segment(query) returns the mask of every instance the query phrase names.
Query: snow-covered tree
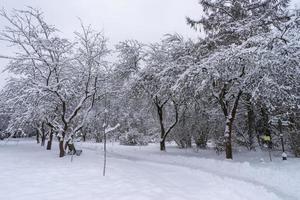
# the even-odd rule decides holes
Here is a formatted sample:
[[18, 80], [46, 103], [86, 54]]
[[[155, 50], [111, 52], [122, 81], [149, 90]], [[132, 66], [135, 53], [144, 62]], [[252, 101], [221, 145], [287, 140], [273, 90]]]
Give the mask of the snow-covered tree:
[[[232, 149], [231, 144], [233, 123], [237, 113], [240, 100], [243, 94], [251, 94], [253, 99], [253, 93], [257, 87], [261, 86], [261, 76], [269, 78], [272, 73], [277, 74], [276, 71], [280, 68], [274, 67], [274, 63], [278, 63], [278, 59], [273, 58], [263, 59], [273, 54], [274, 50], [270, 46], [274, 45], [274, 41], [288, 42], [284, 39], [288, 32], [295, 32], [291, 27], [296, 27], [290, 24], [291, 16], [287, 9], [288, 5], [288, 1], [240, 1], [208, 1], [204, 0], [199, 2], [203, 6], [204, 16], [198, 21], [192, 20], [188, 18], [188, 22], [191, 26], [196, 28], [199, 26], [206, 32], [205, 39], [199, 42], [203, 49], [200, 54], [202, 57], [197, 71], [207, 73], [207, 78], [198, 86], [204, 91], [210, 91], [220, 106], [226, 121], [224, 137], [225, 137], [226, 154], [226, 158], [232, 159]], [[277, 50], [281, 51], [283, 49], [279, 45]], [[292, 55], [288, 55], [290, 57], [297, 58]]]
[[[64, 156], [64, 140], [82, 128], [85, 121], [86, 117], [93, 106], [97, 89], [97, 79], [100, 69], [105, 62], [104, 58], [107, 54], [106, 41], [102, 33], [98, 33], [94, 31], [89, 27], [82, 26], [82, 33], [76, 33], [76, 42], [72, 43], [65, 39], [60, 38], [56, 29], [45, 22], [42, 13], [38, 10], [31, 8], [27, 10], [15, 11], [11, 17], [4, 11], [0, 14], [7, 20], [9, 24], [1, 34], [1, 39], [11, 44], [17, 48], [17, 53], [13, 56], [1, 56], [10, 59], [10, 64], [6, 67], [9, 72], [15, 74], [17, 77], [11, 80], [11, 85], [23, 85], [16, 90], [24, 95], [15, 95], [19, 102], [25, 103], [28, 96], [36, 100], [46, 98], [54, 99], [56, 112], [58, 116], [52, 125], [58, 132], [58, 137], [60, 140], [60, 157]], [[51, 104], [45, 102], [38, 104], [44, 108], [39, 110], [47, 110]], [[37, 118], [38, 123], [42, 123], [47, 117]], [[7, 91], [14, 89], [8, 87]]]

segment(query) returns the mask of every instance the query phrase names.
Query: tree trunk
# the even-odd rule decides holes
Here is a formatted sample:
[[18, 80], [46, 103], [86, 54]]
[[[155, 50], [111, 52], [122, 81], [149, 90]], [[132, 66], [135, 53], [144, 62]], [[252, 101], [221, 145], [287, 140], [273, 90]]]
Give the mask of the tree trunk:
[[59, 152], [59, 157], [64, 157], [65, 155], [64, 145], [64, 141], [61, 137], [59, 140], [59, 148], [60, 154]]
[[159, 103], [159, 101], [157, 97], [156, 97], [154, 102], [156, 106], [159, 119], [159, 121], [161, 132], [160, 150], [163, 151], [167, 150], [166, 149], [165, 142], [167, 136], [173, 128], [174, 128], [178, 121], [178, 110], [176, 102], [173, 99], [172, 101], [174, 105], [175, 113], [175, 121], [166, 131], [165, 128], [163, 121], [163, 108], [165, 104], [169, 101], [169, 99], [163, 102], [164, 103]]
[[242, 91], [240, 90], [237, 95], [233, 105], [233, 107], [229, 115], [230, 116], [226, 116], [226, 121], [225, 132], [224, 137], [225, 135], [225, 143], [226, 159], [233, 159], [232, 152], [232, 130], [233, 124], [237, 111], [239, 100], [242, 94]]
[[36, 136], [37, 144], [41, 143], [40, 142], [39, 137], [39, 132], [37, 128], [36, 132]]
[[64, 150], [66, 151], [68, 149], [69, 141], [70, 140], [67, 140], [64, 145]]
[[265, 135], [268, 135], [269, 131], [270, 133], [269, 128], [269, 116], [267, 110], [264, 105], [261, 107], [261, 112], [263, 123], [263, 131]]
[[160, 149], [161, 151], [165, 151], [166, 150], [165, 141], [166, 140], [162, 140], [161, 142], [160, 140]]
[[165, 143], [165, 138], [164, 140], [165, 134], [165, 130], [163, 122], [163, 108], [157, 105], [157, 110], [159, 118], [159, 122], [161, 131], [161, 135], [160, 140], [161, 138], [160, 145], [160, 149], [161, 151], [165, 151], [166, 150]]
[[83, 138], [83, 142], [87, 141], [86, 140], [86, 133], [83, 133], [82, 138]]
[[247, 97], [247, 101], [246, 99], [247, 105], [247, 114], [248, 130], [248, 138], [249, 150], [255, 150], [254, 142], [255, 132], [255, 115], [253, 106], [250, 100], [251, 97], [248, 93]]
[[228, 118], [226, 122], [225, 131], [225, 135], [224, 133], [225, 139], [225, 147], [226, 155], [226, 159], [233, 159], [232, 152], [232, 130], [233, 120], [232, 118]]
[[41, 146], [44, 146], [45, 145], [46, 135], [44, 127], [44, 122], [42, 122], [42, 125], [40, 130], [41, 132]]
[[103, 144], [104, 152], [104, 156], [103, 160], [104, 158], [103, 163], [103, 176], [107, 175], [106, 174], [106, 162], [107, 158], [106, 160], [107, 155], [106, 157], [107, 152], [106, 147], [107, 149], [106, 145], [106, 141], [107, 143], [106, 139], [107, 141], [106, 134], [104, 131], [103, 139], [104, 143]]
[[46, 149], [49, 150], [51, 150], [53, 137], [53, 131], [51, 130], [49, 138]]
[[41, 138], [41, 146], [44, 146], [45, 144], [46, 136], [44, 132], [43, 131]]

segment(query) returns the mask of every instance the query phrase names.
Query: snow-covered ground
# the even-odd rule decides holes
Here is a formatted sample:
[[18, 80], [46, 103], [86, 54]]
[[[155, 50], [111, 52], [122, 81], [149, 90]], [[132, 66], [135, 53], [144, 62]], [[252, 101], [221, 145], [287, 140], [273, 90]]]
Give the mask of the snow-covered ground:
[[[218, 156], [211, 151], [204, 151], [194, 152], [190, 150], [180, 150], [172, 146], [167, 148], [167, 152], [159, 153], [157, 144], [144, 147], [131, 147], [114, 144], [108, 144], [108, 160], [107, 177], [102, 176], [103, 155], [101, 144], [85, 143], [76, 144], [78, 149], [83, 149], [83, 154], [79, 157], [74, 157], [72, 163], [70, 155], [59, 159], [56, 143], [52, 151], [47, 151], [32, 141], [22, 141], [18, 142], [0, 142], [0, 200], [35, 200], [39, 199], [48, 200], [96, 200], [100, 199], [109, 200], [148, 200], [153, 199], [176, 200], [293, 200], [300, 200], [300, 192], [299, 188], [300, 182], [300, 160], [291, 158], [285, 162], [281, 162], [280, 157], [274, 158], [273, 162], [268, 162], [268, 156], [265, 152], [255, 153], [247, 153], [247, 158], [251, 161], [245, 162], [245, 154], [241, 153], [237, 154], [234, 161], [223, 160], [223, 156]], [[261, 157], [266, 161], [262, 162]]]

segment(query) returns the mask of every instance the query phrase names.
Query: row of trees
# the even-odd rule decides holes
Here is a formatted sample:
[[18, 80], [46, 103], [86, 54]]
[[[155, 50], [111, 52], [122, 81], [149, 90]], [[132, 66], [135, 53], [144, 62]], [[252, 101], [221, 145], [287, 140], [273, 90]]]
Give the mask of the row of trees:
[[43, 145], [47, 133], [51, 141], [55, 132], [58, 138], [60, 150], [60, 157], [64, 156], [64, 141], [82, 129], [97, 98], [101, 98], [101, 91], [98, 91], [99, 85], [102, 80], [106, 75], [105, 69], [106, 65], [105, 57], [109, 52], [106, 46], [106, 38], [100, 33], [94, 31], [89, 27], [82, 26], [82, 31], [75, 34], [75, 42], [60, 37], [56, 28], [47, 24], [44, 20], [41, 11], [30, 8], [24, 11], [16, 11], [10, 16], [3, 10], [0, 15], [10, 23], [1, 34], [1, 40], [5, 41], [12, 45], [18, 52], [12, 57], [7, 57], [10, 61], [6, 70], [16, 75], [7, 84], [2, 95], [3, 107], [6, 111], [11, 113], [11, 117], [10, 129], [21, 128], [28, 125], [34, 127], [38, 132], [41, 137]]
[[166, 35], [161, 42], [150, 44], [143, 44], [134, 40], [121, 41], [113, 51], [117, 56], [116, 60], [110, 64], [105, 58], [111, 51], [106, 48], [107, 41], [103, 34], [82, 25], [82, 31], [75, 34], [74, 42], [60, 37], [56, 29], [45, 22], [41, 12], [31, 8], [25, 11], [16, 11], [11, 17], [4, 11], [0, 14], [10, 23], [1, 34], [1, 39], [16, 47], [17, 52], [13, 57], [1, 56], [11, 60], [6, 70], [17, 75], [9, 81], [2, 93], [1, 106], [2, 110], [10, 115], [9, 130], [31, 127], [37, 130], [43, 141], [48, 137], [50, 144], [54, 135], [59, 139], [60, 156], [64, 155], [64, 145], [71, 137], [95, 138], [97, 142], [102, 142], [105, 128], [119, 124], [118, 132], [109, 137], [120, 140], [122, 144], [144, 144], [150, 141], [160, 141], [160, 150], [166, 150], [166, 140], [173, 140], [182, 148], [191, 147], [194, 142], [199, 148], [205, 148], [208, 139], [215, 141], [218, 148], [225, 147], [226, 158], [232, 159], [232, 145], [245, 147], [252, 151], [261, 143], [261, 136], [266, 135], [272, 138], [274, 148], [279, 140], [279, 134], [284, 132], [285, 141], [296, 155], [300, 154], [299, 118], [300, 82], [298, 78], [300, 74], [300, 20], [288, 8], [288, 0], [241, 1], [209, 0], [201, 0], [204, 16], [199, 20], [187, 19], [188, 24], [197, 30], [204, 31], [205, 36], [195, 41], [176, 35]]

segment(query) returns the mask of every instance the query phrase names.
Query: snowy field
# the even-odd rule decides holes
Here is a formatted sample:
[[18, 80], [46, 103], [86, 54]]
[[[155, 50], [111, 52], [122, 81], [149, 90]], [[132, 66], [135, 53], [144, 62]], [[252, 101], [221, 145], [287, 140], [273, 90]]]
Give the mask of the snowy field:
[[[223, 159], [224, 155], [217, 156], [211, 151], [180, 150], [174, 147], [167, 147], [167, 152], [159, 153], [157, 144], [144, 147], [129, 147], [112, 144], [108, 144], [108, 160], [107, 177], [102, 176], [102, 146], [93, 143], [77, 144], [77, 149], [83, 149], [83, 154], [79, 157], [75, 157], [71, 163], [71, 157], [58, 158], [57, 146], [51, 151], [46, 151], [33, 141], [7, 142], [0, 141], [0, 200], [7, 200], [96, 200], [100, 199], [109, 200], [150, 200], [154, 199], [173, 200], [294, 200], [300, 200], [300, 192], [299, 188], [300, 182], [300, 160], [291, 158], [287, 162], [282, 162], [279, 157], [274, 158], [273, 162], [268, 162], [268, 155], [264, 152], [254, 154], [248, 153], [247, 156], [251, 158], [249, 162], [244, 161], [245, 154], [240, 153], [236, 156], [234, 161], [227, 161]], [[261, 161], [263, 156], [265, 161]]]

